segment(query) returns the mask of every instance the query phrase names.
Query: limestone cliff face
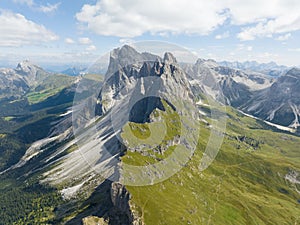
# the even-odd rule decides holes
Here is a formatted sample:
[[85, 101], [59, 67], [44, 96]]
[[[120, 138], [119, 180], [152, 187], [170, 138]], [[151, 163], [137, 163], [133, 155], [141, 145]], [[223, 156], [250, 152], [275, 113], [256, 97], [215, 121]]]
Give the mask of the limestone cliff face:
[[[73, 107], [73, 120], [88, 121], [81, 126], [85, 129], [73, 131], [76, 139], [68, 143], [63, 143], [57, 151], [50, 158], [55, 156], [69, 147], [76, 142], [78, 146], [78, 150], [72, 152], [57, 160], [59, 163], [45, 174], [45, 180], [55, 185], [64, 183], [64, 190], [76, 189], [78, 193], [83, 192], [90, 182], [100, 187], [109, 177], [112, 185], [104, 189], [110, 193], [112, 208], [110, 205], [107, 213], [110, 224], [128, 224], [141, 225], [143, 222], [138, 210], [131, 204], [130, 195], [125, 187], [116, 181], [135, 182], [139, 182], [141, 178], [131, 179], [128, 175], [129, 168], [122, 164], [121, 157], [127, 149], [120, 135], [125, 125], [129, 122], [143, 123], [147, 122], [152, 123], [151, 113], [156, 109], [164, 110], [164, 104], [168, 104], [181, 120], [182, 135], [169, 140], [157, 150], [161, 152], [165, 151], [167, 147], [177, 144], [181, 145], [179, 149], [185, 157], [192, 153], [193, 146], [196, 142], [189, 134], [197, 129], [197, 122], [200, 116], [199, 109], [195, 107], [196, 99], [193, 93], [192, 88], [186, 73], [181, 68], [174, 56], [170, 53], [165, 53], [163, 58], [146, 53], [139, 53], [127, 46], [120, 49], [114, 50], [111, 55], [111, 61], [107, 75], [100, 92], [95, 93], [84, 104]], [[145, 173], [146, 178], [141, 181], [149, 183], [154, 180], [151, 173]], [[93, 101], [95, 105], [97, 114], [92, 115]], [[157, 173], [157, 179], [161, 179], [163, 173]], [[173, 161], [178, 160], [178, 169], [182, 163], [177, 158]], [[104, 179], [98, 179], [97, 175], [101, 175]], [[166, 174], [172, 173], [166, 170]], [[78, 112], [79, 117], [75, 119]], [[199, 137], [195, 134], [195, 138]]]
[[134, 48], [128, 45], [124, 45], [123, 47], [115, 49], [110, 53], [110, 56], [109, 65], [106, 73], [106, 77], [112, 76], [115, 72], [129, 65], [140, 63], [146, 61], [154, 61], [158, 59], [160, 59], [160, 57], [149, 53], [141, 53], [137, 52]]
[[128, 224], [133, 225], [144, 225], [144, 223], [142, 219], [134, 209], [134, 208], [130, 203], [130, 194], [127, 190], [126, 187], [119, 183], [113, 182], [111, 186], [111, 199], [114, 206], [114, 210], [113, 210], [115, 215], [119, 215], [119, 218], [115, 218], [115, 220], [121, 219], [123, 216], [123, 219], [120, 224], [125, 224], [124, 217], [125, 216], [128, 220]]
[[[139, 56], [142, 61], [135, 61], [131, 64], [126, 64], [133, 61], [129, 59], [125, 62], [121, 59], [114, 58], [110, 66], [109, 70], [118, 68], [115, 72], [108, 77], [102, 88], [99, 98], [101, 112], [104, 114], [125, 98], [131, 97], [131, 100], [134, 102], [146, 97], [154, 96], [162, 98], [166, 100], [171, 99], [178, 98], [192, 102], [193, 100], [193, 96], [190, 84], [185, 73], [178, 64], [174, 56], [170, 53], [165, 53], [164, 59], [162, 60], [157, 56], [155, 61], [142, 59], [140, 54]], [[118, 51], [118, 54], [114, 51], [114, 55], [122, 55], [127, 48], [129, 57], [133, 51], [130, 47], [123, 48]], [[125, 64], [125, 67], [120, 67]]]
[[115, 182], [113, 182], [111, 186], [111, 199], [113, 204], [116, 208], [122, 212], [126, 212], [129, 210], [129, 206], [128, 203], [130, 199], [130, 194], [122, 184]]

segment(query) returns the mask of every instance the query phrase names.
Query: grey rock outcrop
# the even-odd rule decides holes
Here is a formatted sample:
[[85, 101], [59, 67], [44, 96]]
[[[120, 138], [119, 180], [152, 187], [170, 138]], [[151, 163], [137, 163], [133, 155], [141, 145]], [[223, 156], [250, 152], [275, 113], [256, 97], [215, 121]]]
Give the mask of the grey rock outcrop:
[[280, 125], [289, 126], [293, 128], [298, 128], [300, 125], [299, 121], [300, 115], [300, 69], [294, 68], [287, 72], [284, 76], [279, 77], [277, 81], [270, 87], [261, 91], [257, 92], [247, 103], [242, 106], [242, 110], [243, 110], [258, 117], [272, 122]]
[[[114, 207], [111, 213], [112, 213], [115, 221], [116, 222], [120, 224], [125, 224], [127, 223], [131, 225], [144, 225], [144, 223], [142, 219], [137, 213], [134, 209], [134, 208], [130, 203], [130, 194], [124, 185], [114, 182], [111, 185], [111, 200], [113, 204]], [[126, 219], [123, 218], [126, 217]], [[126, 220], [127, 222], [124, 221]]]
[[161, 57], [154, 55], [150, 53], [141, 53], [137, 52], [134, 48], [128, 45], [124, 45], [123, 47], [115, 49], [111, 52], [110, 56], [109, 65], [106, 73], [106, 77], [110, 76], [117, 72], [118, 70], [130, 65], [147, 61], [155, 61]]
[[[270, 78], [263, 74], [255, 72], [248, 72], [219, 65], [216, 61], [210, 60], [198, 59], [196, 64], [192, 65], [186, 64], [182, 66], [184, 70], [189, 76], [192, 81], [193, 86], [200, 86], [203, 91], [207, 94], [224, 103], [237, 107], [243, 104], [247, 101], [251, 99], [253, 92], [269, 87], [273, 83], [273, 79]], [[196, 92], [199, 92], [200, 90], [196, 88]]]
[[16, 69], [0, 69], [0, 97], [18, 97], [24, 95], [28, 90], [46, 77], [50, 75], [49, 73], [45, 71], [41, 68], [35, 65], [34, 65], [27, 60], [22, 62], [17, 65]]

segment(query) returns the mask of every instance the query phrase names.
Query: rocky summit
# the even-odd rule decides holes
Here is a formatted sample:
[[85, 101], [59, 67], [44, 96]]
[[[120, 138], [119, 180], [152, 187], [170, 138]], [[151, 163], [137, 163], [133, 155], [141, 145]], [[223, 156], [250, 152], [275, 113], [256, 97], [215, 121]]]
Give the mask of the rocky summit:
[[41, 68], [33, 64], [27, 60], [26, 60], [22, 62], [21, 62], [17, 65], [16, 69], [0, 69], [0, 96], [3, 97], [13, 97], [20, 96], [26, 93], [29, 89], [37, 84], [37, 83], [45, 78], [51, 74], [47, 72]]

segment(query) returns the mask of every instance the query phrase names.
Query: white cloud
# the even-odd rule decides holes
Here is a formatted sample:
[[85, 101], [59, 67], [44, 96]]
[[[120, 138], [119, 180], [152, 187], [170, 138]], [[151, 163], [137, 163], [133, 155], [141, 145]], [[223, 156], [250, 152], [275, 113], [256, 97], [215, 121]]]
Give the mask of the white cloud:
[[119, 43], [123, 45], [124, 44], [130, 44], [136, 42], [132, 39], [126, 38], [121, 38], [119, 41]]
[[288, 49], [288, 51], [293, 52], [300, 52], [300, 48], [295, 48], [291, 49]]
[[275, 53], [265, 52], [258, 54], [254, 57], [256, 57], [258, 61], [265, 62], [278, 61], [279, 55]]
[[252, 51], [253, 50], [253, 46], [246, 45], [242, 44], [238, 44], [236, 48], [236, 51]]
[[73, 44], [76, 42], [71, 38], [65, 38], [65, 43], [68, 44]]
[[47, 5], [42, 5], [37, 8], [38, 10], [42, 12], [47, 13], [53, 12], [57, 10], [61, 3], [59, 2], [60, 3], [52, 4], [47, 3]]
[[48, 66], [52, 65], [56, 67], [60, 65], [73, 64], [71, 65], [78, 64], [85, 64], [89, 65], [99, 59], [99, 54], [95, 54], [92, 52], [83, 51], [77, 52], [72, 51], [68, 52], [29, 52], [31, 53], [21, 51], [20, 52], [14, 53], [0, 53], [0, 63], [9, 64], [14, 67], [16, 64], [25, 59], [28, 59], [40, 65], [44, 65]]
[[32, 8], [32, 9], [46, 13], [50, 13], [56, 11], [60, 5], [61, 4], [60, 2], [53, 4], [48, 3], [45, 5], [39, 5], [32, 0], [13, 0], [14, 3], [23, 4], [25, 4]]
[[83, 38], [79, 38], [78, 41], [80, 44], [84, 45], [88, 45], [92, 43], [92, 41], [87, 37], [81, 37]]
[[257, 38], [258, 37], [273, 37], [274, 34], [280, 34], [300, 30], [300, 17], [294, 15], [294, 19], [287, 16], [262, 22], [260, 22], [256, 25], [257, 26], [244, 28], [242, 32], [238, 34], [238, 38], [242, 40], [253, 40]]
[[187, 5], [186, 1], [175, 0], [154, 0], [150, 1], [130, 0], [102, 0], [93, 5], [87, 4], [83, 6], [80, 12], [76, 14], [77, 20], [84, 24], [86, 24], [88, 28], [96, 33], [101, 35], [125, 37], [132, 37], [139, 36], [147, 32], [153, 34], [166, 35], [167, 33], [176, 34], [182, 33], [189, 34], [207, 34], [225, 21], [226, 17], [222, 10], [222, 8], [217, 0], [206, 1], [190, 0]]
[[253, 49], [253, 47], [251, 46], [247, 46], [247, 51], [252, 51]]
[[[124, 37], [132, 37], [139, 36], [146, 33], [161, 35], [176, 34], [187, 34], [206, 35], [228, 20], [234, 25], [238, 25], [244, 28], [237, 36], [242, 40], [252, 40], [258, 37], [270, 37], [274, 34], [281, 34], [294, 31], [300, 29], [300, 19], [299, 15], [300, 7], [299, 0], [249, 0], [245, 1], [235, 0], [225, 0], [221, 1], [213, 0], [190, 0], [187, 2], [183, 0], [154, 0], [150, 1], [134, 0], [99, 0], [94, 4], [85, 4], [76, 16], [77, 20], [94, 32], [101, 35]], [[217, 35], [216, 38], [222, 38], [222, 35]]]
[[[238, 38], [242, 40], [253, 40], [257, 38], [272, 37], [277, 35], [295, 31], [300, 30], [300, 18], [299, 14], [300, 8], [300, 4], [298, 0], [287, 0], [289, 1], [282, 0], [272, 1], [258, 1], [256, 7], [257, 11], [252, 11], [253, 7], [248, 6], [247, 10], [242, 8], [240, 10], [240, 14], [245, 13], [245, 17], [237, 17], [240, 18], [244, 18], [244, 20], [238, 20], [243, 25], [247, 24], [238, 35]], [[237, 15], [233, 11], [233, 15]], [[253, 13], [253, 16], [249, 15], [249, 14]], [[250, 24], [254, 22], [254, 25]]]
[[29, 6], [35, 5], [34, 4], [33, 0], [13, 0], [14, 3], [25, 4]]
[[0, 11], [0, 46], [11, 46], [15, 47], [18, 46], [34, 44], [34, 45], [39, 44], [57, 40], [58, 36], [53, 33], [45, 28], [44, 26], [37, 24], [32, 21], [26, 19], [23, 15], [14, 13], [7, 11]]
[[230, 35], [228, 31], [224, 32], [223, 34], [219, 34], [215, 36], [215, 39], [224, 39], [229, 37]]
[[292, 36], [291, 33], [286, 33], [288, 34], [282, 35], [277, 37], [276, 40], [281, 41], [286, 41], [287, 40]]
[[95, 51], [97, 49], [95, 45], [91, 45], [87, 47], [86, 50], [86, 51], [90, 52], [91, 51]]

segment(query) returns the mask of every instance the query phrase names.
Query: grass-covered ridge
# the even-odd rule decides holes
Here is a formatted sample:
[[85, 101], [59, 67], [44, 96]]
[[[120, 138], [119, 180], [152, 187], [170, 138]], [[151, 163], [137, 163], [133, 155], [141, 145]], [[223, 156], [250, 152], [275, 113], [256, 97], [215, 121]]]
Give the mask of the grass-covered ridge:
[[[150, 162], [154, 163], [163, 159], [169, 155], [178, 143], [178, 138], [180, 134], [181, 130], [180, 118], [177, 112], [167, 103], [163, 101], [165, 111], [155, 109], [150, 116], [152, 121], [152, 122], [143, 124], [131, 122], [127, 123], [123, 128], [122, 135], [121, 135], [123, 139], [126, 144], [128, 151], [126, 155], [121, 159], [124, 163], [138, 166], [147, 164]], [[143, 144], [141, 147], [141, 141]]]
[[[228, 108], [227, 115], [227, 128], [223, 144], [215, 160], [209, 168], [203, 172], [199, 171], [199, 163], [202, 157], [212, 128], [208, 124], [200, 123], [200, 138], [194, 156], [181, 171], [165, 181], [154, 185], [138, 187], [126, 186], [132, 196], [131, 201], [147, 225], [168, 224], [258, 224], [300, 224], [300, 206], [299, 202], [300, 196], [299, 192], [300, 188], [299, 184], [294, 184], [284, 178], [291, 171], [300, 171], [300, 156], [299, 152], [300, 138], [292, 135], [266, 130], [262, 123], [239, 113], [235, 109]], [[128, 151], [122, 159], [125, 163], [140, 164], [143, 158], [143, 163], [154, 163], [156, 158], [150, 157], [148, 162], [145, 156], [141, 157], [138, 152]], [[122, 136], [126, 137], [126, 128]], [[142, 129], [142, 125], [134, 124], [138, 126]], [[205, 118], [208, 122], [211, 118]]]
[[56, 74], [47, 77], [43, 80], [36, 86], [31, 89], [31, 91], [26, 94], [26, 96], [30, 104], [35, 104], [45, 100], [45, 99], [58, 93], [65, 88], [71, 85], [76, 79], [77, 78], [65, 75]]

